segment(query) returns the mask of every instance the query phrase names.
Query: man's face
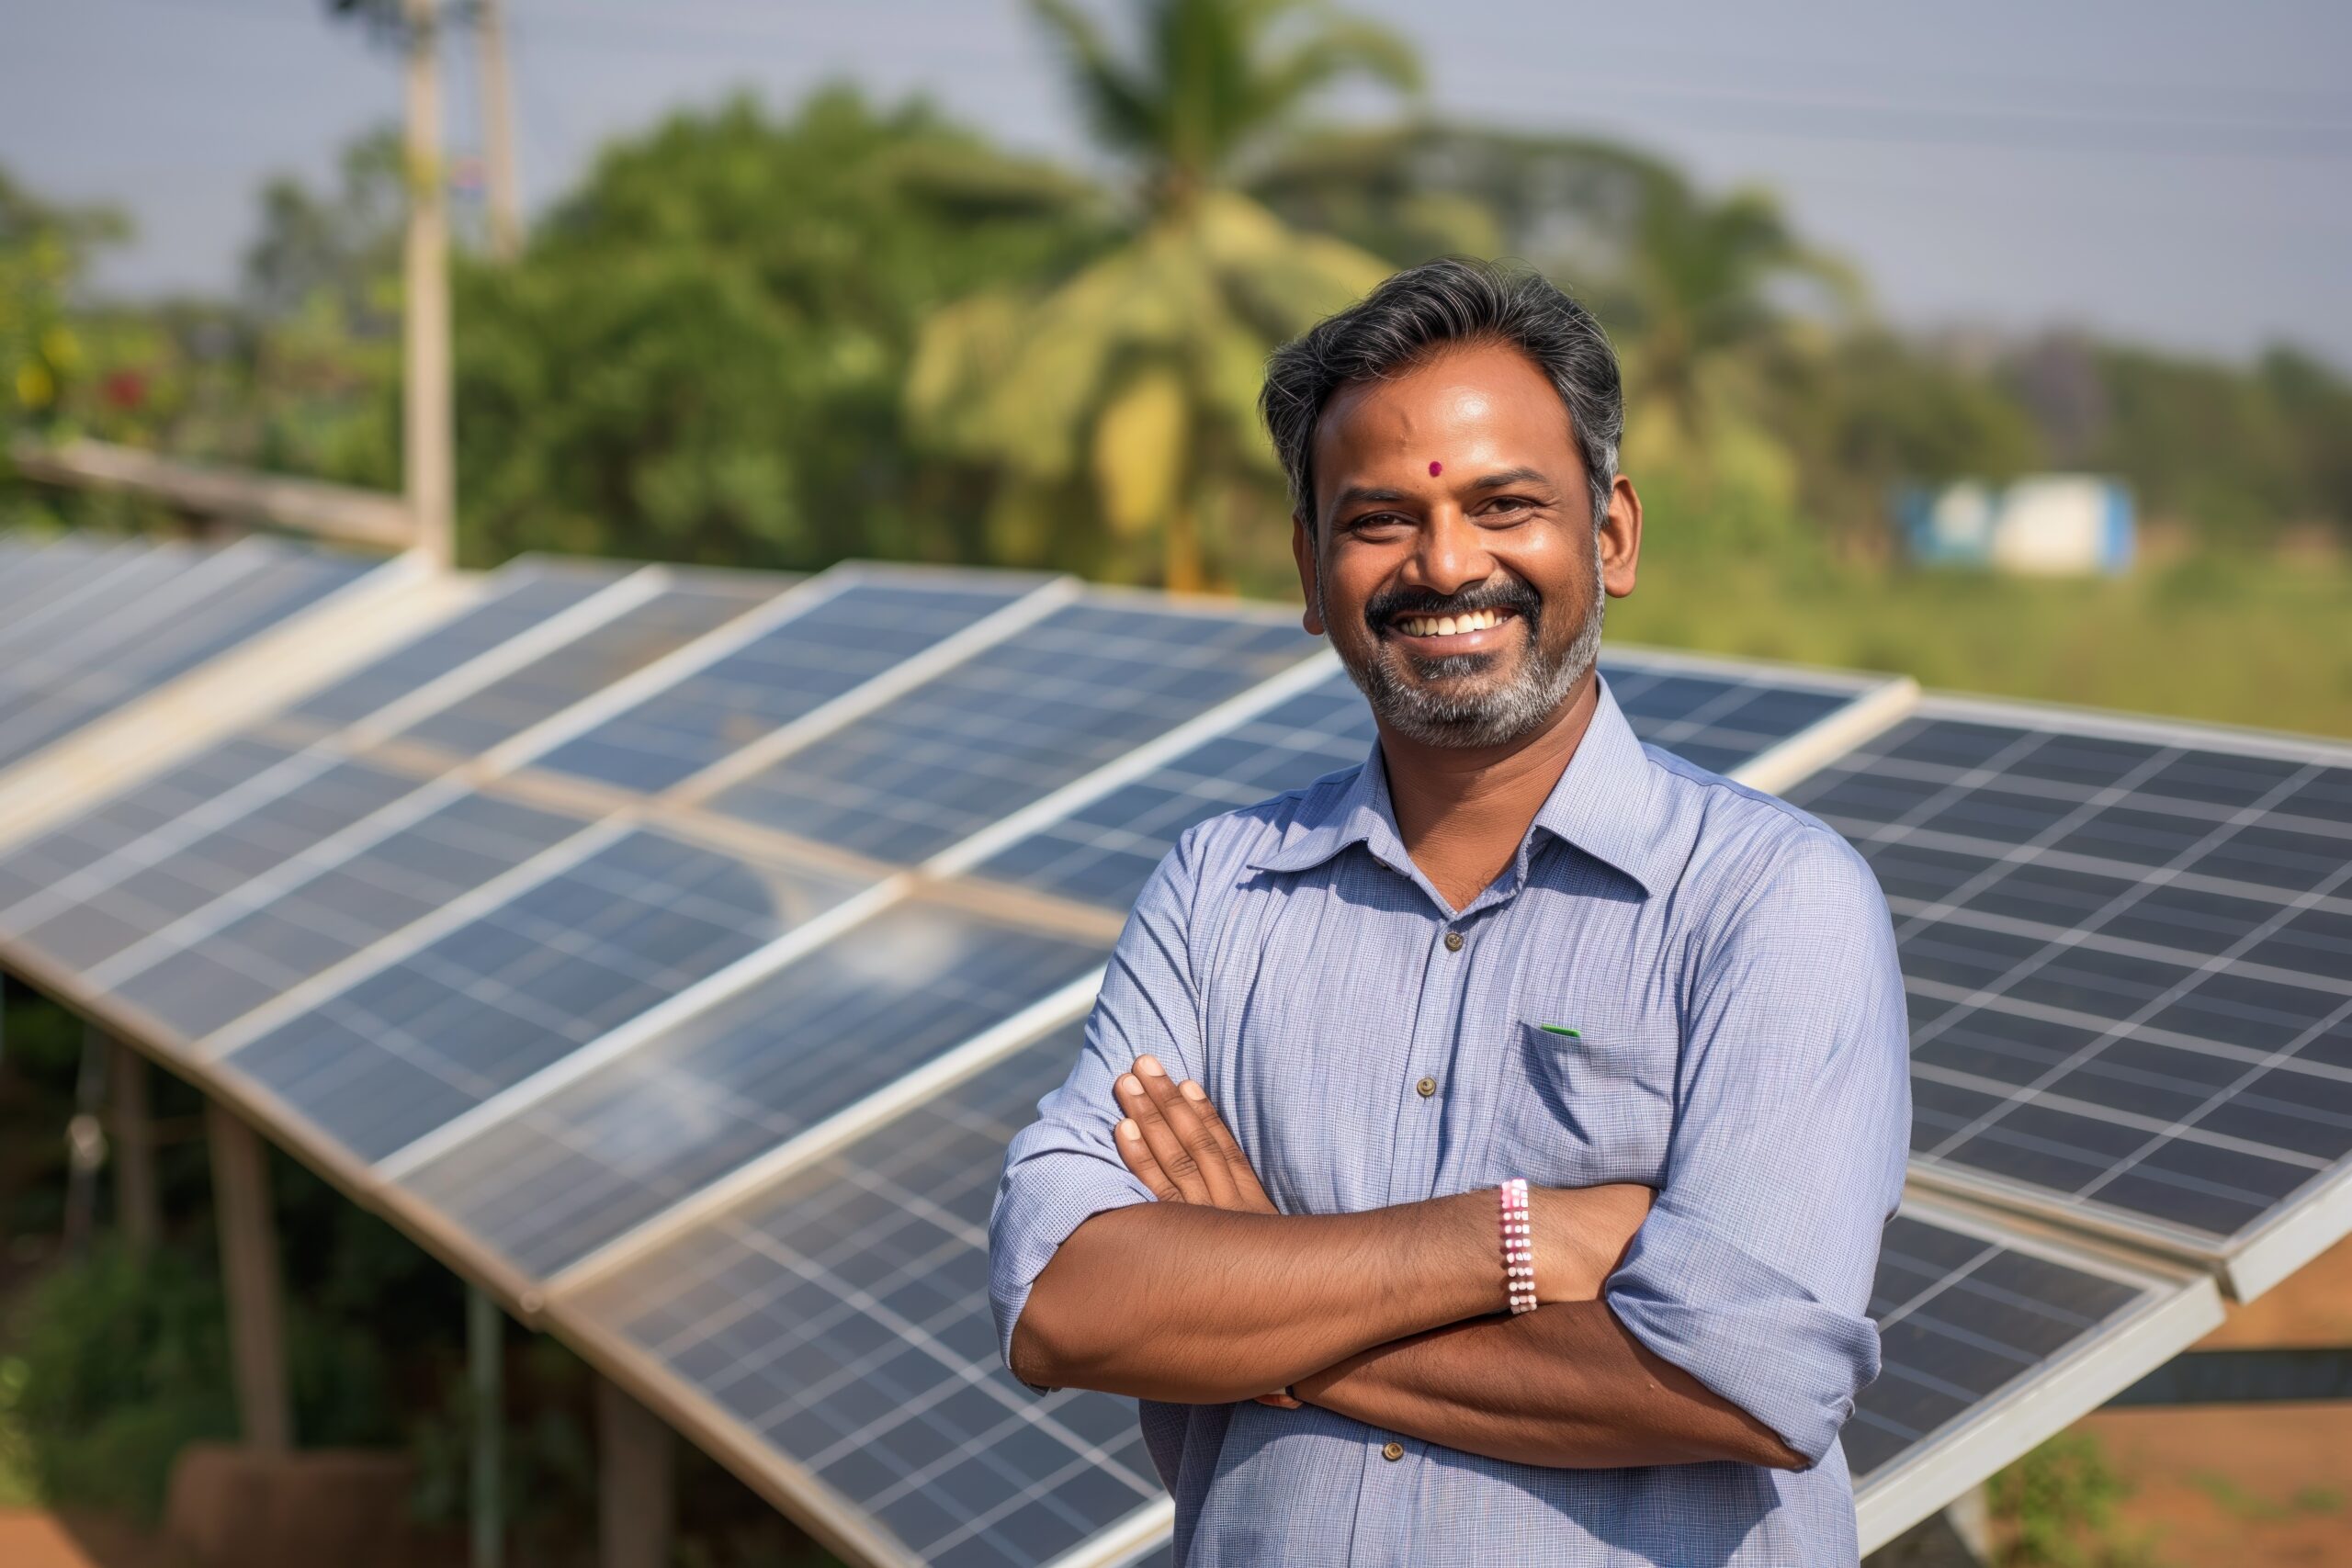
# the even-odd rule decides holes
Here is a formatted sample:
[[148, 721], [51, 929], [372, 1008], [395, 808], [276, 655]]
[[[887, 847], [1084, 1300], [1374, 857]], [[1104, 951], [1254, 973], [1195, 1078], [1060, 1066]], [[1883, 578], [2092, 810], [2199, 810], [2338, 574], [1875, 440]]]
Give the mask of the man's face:
[[1510, 746], [1541, 728], [1582, 685], [1598, 649], [1604, 593], [1622, 597], [1634, 588], [1641, 511], [1629, 483], [1618, 479], [1604, 524], [1596, 531], [1585, 469], [1560, 395], [1530, 359], [1507, 344], [1454, 347], [1393, 378], [1345, 386], [1327, 405], [1314, 434], [1315, 528], [1297, 527], [1295, 541], [1311, 632], [1325, 633], [1387, 729], [1425, 744], [1463, 748]]

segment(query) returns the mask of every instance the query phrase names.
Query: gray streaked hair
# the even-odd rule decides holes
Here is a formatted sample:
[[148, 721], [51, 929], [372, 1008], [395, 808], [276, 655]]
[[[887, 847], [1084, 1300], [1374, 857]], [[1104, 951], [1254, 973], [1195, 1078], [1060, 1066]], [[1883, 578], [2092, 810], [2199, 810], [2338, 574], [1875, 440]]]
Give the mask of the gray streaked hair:
[[1524, 266], [1447, 257], [1398, 272], [1358, 303], [1323, 321], [1272, 355], [1259, 404], [1288, 479], [1295, 513], [1312, 532], [1316, 515], [1311, 455], [1316, 426], [1329, 399], [1346, 383], [1383, 378], [1411, 367], [1449, 345], [1496, 342], [1521, 349], [1547, 376], [1566, 407], [1587, 475], [1596, 528], [1605, 520], [1623, 424], [1623, 389], [1618, 359], [1600, 324], [1588, 310], [1542, 276]]

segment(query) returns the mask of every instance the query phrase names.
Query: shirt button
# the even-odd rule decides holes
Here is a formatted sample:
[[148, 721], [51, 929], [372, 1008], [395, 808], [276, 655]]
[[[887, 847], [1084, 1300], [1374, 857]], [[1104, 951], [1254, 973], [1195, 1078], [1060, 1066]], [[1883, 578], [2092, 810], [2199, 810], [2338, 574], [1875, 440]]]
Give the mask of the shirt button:
[[1405, 1451], [1402, 1444], [1393, 1440], [1385, 1443], [1381, 1451], [1385, 1460], [1394, 1462], [1401, 1460]]
[[1419, 1095], [1425, 1099], [1433, 1097], [1437, 1091], [1438, 1085], [1435, 1079], [1430, 1077], [1422, 1077], [1415, 1086]]
[[1448, 952], [1459, 953], [1464, 945], [1464, 939], [1459, 931], [1449, 931], [1444, 933], [1443, 943]]

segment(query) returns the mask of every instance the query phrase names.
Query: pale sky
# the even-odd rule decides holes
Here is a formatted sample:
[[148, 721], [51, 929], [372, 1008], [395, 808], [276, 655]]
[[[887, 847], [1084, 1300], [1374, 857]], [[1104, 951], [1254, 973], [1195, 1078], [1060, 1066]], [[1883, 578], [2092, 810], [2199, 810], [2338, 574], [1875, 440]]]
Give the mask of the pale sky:
[[[1805, 234], [1860, 265], [1882, 311], [1906, 326], [1984, 325], [2017, 333], [2061, 322], [2231, 356], [2289, 339], [2352, 368], [2352, 6], [2338, 0], [1980, 0], [1967, 6], [1850, 0], [1661, 0], [1593, 7], [1546, 0], [1351, 0], [1398, 26], [1423, 48], [1440, 110], [1512, 128], [1609, 134], [1670, 154], [1711, 187], [1760, 182], [1781, 195]], [[0, 164], [46, 195], [113, 200], [132, 215], [139, 237], [105, 263], [97, 282], [117, 294], [229, 288], [255, 221], [258, 183], [279, 170], [323, 180], [343, 141], [399, 113], [397, 61], [351, 28], [329, 26], [319, 0], [0, 0]], [[918, 89], [1018, 147], [1077, 155], [1083, 137], [1020, 0], [510, 0], [523, 180], [535, 205], [569, 184], [602, 141], [743, 85], [784, 105], [825, 78], [850, 76], [886, 96]], [[469, 59], [451, 58], [451, 139], [471, 148], [479, 122]]]

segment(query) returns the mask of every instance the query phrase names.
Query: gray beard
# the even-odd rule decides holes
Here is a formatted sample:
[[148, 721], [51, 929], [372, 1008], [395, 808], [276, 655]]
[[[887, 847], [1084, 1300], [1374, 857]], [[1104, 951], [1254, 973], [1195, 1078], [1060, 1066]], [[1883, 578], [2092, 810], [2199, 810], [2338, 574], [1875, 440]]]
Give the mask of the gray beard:
[[[1594, 666], [1602, 637], [1606, 596], [1601, 582], [1596, 539], [1595, 592], [1587, 617], [1572, 642], [1555, 657], [1547, 656], [1536, 639], [1518, 673], [1506, 686], [1459, 699], [1400, 681], [1394, 666], [1395, 654], [1385, 644], [1376, 643], [1371, 658], [1360, 663], [1342, 653], [1342, 663], [1383, 724], [1413, 741], [1436, 748], [1490, 748], [1511, 744], [1536, 731]], [[1454, 660], [1433, 660], [1439, 674]]]

